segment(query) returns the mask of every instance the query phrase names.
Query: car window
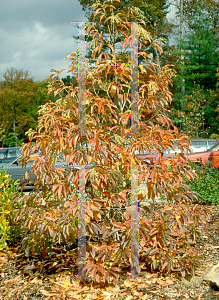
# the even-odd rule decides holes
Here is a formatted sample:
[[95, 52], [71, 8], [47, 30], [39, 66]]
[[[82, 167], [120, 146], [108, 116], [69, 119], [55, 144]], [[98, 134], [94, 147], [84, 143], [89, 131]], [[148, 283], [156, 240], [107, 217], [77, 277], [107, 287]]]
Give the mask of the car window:
[[6, 158], [7, 152], [8, 149], [0, 149], [0, 159], [2, 159]]
[[210, 151], [218, 151], [219, 149], [219, 143], [217, 143], [208, 150]]
[[208, 141], [208, 148], [210, 148], [216, 144], [216, 141]]
[[207, 148], [207, 141], [192, 141], [191, 144], [192, 147], [197, 148]]
[[4, 148], [0, 149], [0, 161], [1, 165], [3, 163], [8, 163], [12, 161], [17, 157], [21, 155], [21, 151], [20, 149], [22, 148], [11, 147], [13, 148]]
[[173, 154], [177, 153], [181, 153], [181, 150], [176, 147], [177, 148], [173, 149], [170, 148], [164, 151], [164, 155]]
[[8, 149], [8, 152], [7, 157], [10, 158], [15, 158], [21, 154], [21, 152], [20, 154], [17, 150], [19, 149]]

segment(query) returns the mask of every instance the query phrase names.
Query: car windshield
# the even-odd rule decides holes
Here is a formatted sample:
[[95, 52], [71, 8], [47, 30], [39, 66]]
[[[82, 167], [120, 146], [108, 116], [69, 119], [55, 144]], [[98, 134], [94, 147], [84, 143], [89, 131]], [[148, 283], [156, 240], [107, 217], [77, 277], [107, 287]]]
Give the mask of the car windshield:
[[4, 148], [0, 149], [0, 161], [1, 165], [3, 163], [8, 163], [12, 161], [16, 158], [20, 156], [21, 154], [21, 148], [11, 147], [13, 148]]
[[212, 151], [219, 150], [219, 143], [216, 144], [209, 149], [208, 151]]
[[181, 153], [181, 150], [179, 148], [175, 147], [174, 149], [170, 148], [169, 148], [164, 151], [164, 155], [173, 154], [177, 153]]
[[8, 149], [0, 149], [0, 158], [2, 159], [6, 156], [7, 150]]

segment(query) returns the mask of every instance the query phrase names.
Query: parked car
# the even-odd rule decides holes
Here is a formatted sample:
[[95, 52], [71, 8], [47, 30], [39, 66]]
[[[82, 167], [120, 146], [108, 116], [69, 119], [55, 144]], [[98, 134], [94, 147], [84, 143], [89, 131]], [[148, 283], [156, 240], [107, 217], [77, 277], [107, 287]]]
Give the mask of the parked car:
[[208, 160], [210, 162], [212, 162], [214, 167], [219, 168], [219, 147], [218, 145], [214, 145], [210, 150], [212, 151], [209, 153]]
[[12, 147], [8, 148], [1, 148], [0, 151], [0, 164], [7, 163], [14, 160], [21, 155], [21, 147]]
[[[219, 140], [217, 139], [192, 139], [191, 142], [191, 146], [189, 147], [190, 151], [189, 151], [185, 149], [185, 151], [187, 154], [192, 153], [202, 152], [207, 151], [213, 146], [219, 143]], [[164, 151], [163, 154], [166, 155], [173, 155], [176, 153], [174, 152], [179, 153], [180, 151], [177, 146], [177, 140], [175, 149], [173, 149], [169, 148], [169, 149]], [[148, 153], [144, 152], [145, 155], [148, 155], [148, 157], [154, 158], [157, 156], [153, 154], [157, 154], [159, 153], [155, 150], [150, 153]], [[139, 154], [137, 150], [134, 153], [140, 157], [140, 156], [144, 154]], [[129, 145], [130, 147], [131, 142], [130, 142], [126, 145]]]
[[[18, 157], [18, 153], [20, 154], [21, 152], [19, 147], [12, 148], [6, 148], [0, 149], [0, 154], [5, 154], [6, 152], [7, 157], [0, 159], [0, 167], [6, 168], [7, 174], [11, 175], [12, 179], [16, 181], [17, 180], [25, 180], [24, 176], [27, 171], [29, 174], [29, 180], [35, 180], [34, 174], [31, 170], [32, 164], [34, 162], [28, 162], [26, 166], [22, 166], [19, 162], [20, 156]], [[217, 140], [212, 140], [214, 145], [209, 151], [205, 151], [194, 153], [190, 153], [187, 151], [186, 155], [190, 160], [198, 163], [200, 159], [206, 164], [208, 160], [212, 160], [215, 167], [219, 168], [219, 143], [215, 144]], [[136, 153], [138, 157], [145, 161], [148, 161], [149, 163], [153, 163], [153, 161], [159, 159], [159, 154], [154, 151], [152, 153], [139, 155]], [[165, 160], [169, 158], [173, 158], [175, 156], [175, 152], [180, 152], [176, 145], [176, 147], [174, 150], [172, 149], [165, 150], [162, 160]], [[56, 167], [67, 167], [64, 161], [61, 157], [57, 160]], [[209, 140], [205, 138], [205, 144], [210, 146]], [[72, 167], [79, 169], [81, 166], [76, 165]], [[202, 140], [193, 140], [192, 143], [195, 143]], [[92, 164], [85, 167], [88, 168], [92, 168]], [[16, 152], [16, 156], [15, 160], [13, 158]], [[198, 149], [198, 144], [196, 144], [196, 149]], [[204, 145], [200, 143], [199, 146]], [[9, 160], [9, 162], [5, 161]]]
[[[23, 164], [19, 164], [20, 156], [19, 157], [12, 161], [8, 163], [0, 164], [0, 170], [2, 166], [5, 170], [6, 169], [7, 174], [9, 174], [14, 181], [19, 180], [24, 180], [22, 181], [27, 182], [27, 181], [25, 178], [25, 174], [27, 171], [29, 175], [28, 182], [30, 181], [35, 181], [36, 179], [34, 174], [31, 170], [33, 162], [33, 161], [28, 162], [25, 167], [21, 165]], [[61, 156], [57, 159], [57, 161], [54, 167], [61, 168], [72, 168], [79, 169], [82, 167], [78, 165], [71, 166], [67, 166]], [[34, 187], [31, 185], [26, 185], [28, 186], [24, 189], [31, 189]], [[91, 165], [88, 165], [85, 167], [86, 169], [91, 167]]]
[[[187, 154], [187, 156], [189, 160], [198, 163], [196, 164], [200, 163], [201, 160], [202, 162], [205, 166], [208, 160], [210, 152], [211, 154], [211, 149], [209, 149], [209, 151], [198, 152], [196, 153]], [[219, 148], [219, 145], [217, 145], [218, 146]]]
[[201, 159], [202, 163], [206, 165], [206, 164], [208, 161], [212, 161], [213, 162], [213, 166], [218, 168], [219, 167], [219, 163], [217, 163], [217, 157], [219, 154], [219, 143], [217, 143], [211, 147], [208, 151], [204, 151], [195, 153], [188, 154], [187, 156], [191, 162], [192, 161], [198, 163], [199, 163]]
[[217, 144], [219, 141], [218, 139], [192, 139], [191, 144], [191, 148], [190, 146], [191, 152], [195, 153], [196, 152], [202, 152], [210, 150], [210, 148]]
[[[192, 153], [185, 153], [185, 154], [189, 160], [198, 163], [200, 163], [201, 160], [203, 164], [205, 164], [209, 161], [213, 161], [213, 166], [219, 168], [219, 143], [217, 143], [207, 151], [203, 151]], [[159, 154], [157, 153], [155, 154], [151, 154], [139, 155], [139, 157], [145, 161], [150, 162], [148, 163], [153, 164], [153, 160], [154, 161], [159, 159]], [[174, 158], [175, 156], [175, 152], [178, 153], [181, 151], [176, 147], [176, 148], [174, 151], [173, 149], [165, 150], [163, 155], [162, 160], [166, 160], [169, 158]]]

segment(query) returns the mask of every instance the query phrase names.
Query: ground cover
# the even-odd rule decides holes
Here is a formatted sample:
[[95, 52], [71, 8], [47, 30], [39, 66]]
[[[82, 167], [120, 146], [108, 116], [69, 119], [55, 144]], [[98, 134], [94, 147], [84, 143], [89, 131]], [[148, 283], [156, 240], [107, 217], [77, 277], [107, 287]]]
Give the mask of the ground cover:
[[142, 268], [138, 278], [132, 280], [129, 276], [129, 270], [124, 269], [124, 277], [120, 277], [118, 282], [113, 282], [107, 285], [95, 284], [88, 279], [86, 282], [82, 282], [77, 279], [77, 245], [71, 245], [71, 249], [62, 244], [53, 249], [53, 253], [50, 257], [44, 258], [38, 255], [26, 257], [24, 251], [20, 251], [20, 245], [0, 252], [0, 299], [9, 300], [28, 299], [50, 299], [54, 300], [63, 299], [123, 299], [127, 300], [136, 299], [207, 299], [219, 299], [219, 292], [210, 287], [206, 282], [202, 280], [202, 276], [209, 268], [218, 263], [219, 243], [218, 237], [219, 231], [219, 215], [217, 206], [207, 206], [210, 217], [207, 224], [209, 234], [203, 232], [197, 240], [195, 247], [202, 254], [203, 261], [196, 271], [196, 275], [183, 278], [177, 273], [173, 273], [165, 275], [160, 272], [151, 272], [146, 266]]

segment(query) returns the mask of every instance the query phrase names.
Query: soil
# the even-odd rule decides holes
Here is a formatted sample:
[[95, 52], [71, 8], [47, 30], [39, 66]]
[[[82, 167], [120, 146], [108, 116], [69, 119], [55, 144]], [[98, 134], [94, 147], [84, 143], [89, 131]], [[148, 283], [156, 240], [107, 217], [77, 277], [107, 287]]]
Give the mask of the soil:
[[219, 291], [209, 286], [202, 278], [203, 274], [214, 265], [219, 263], [218, 253], [219, 255], [219, 215], [217, 207], [209, 207], [211, 213], [211, 217], [207, 225], [210, 234], [203, 233], [197, 242], [196, 246], [202, 254], [203, 258], [203, 263], [197, 270], [195, 276], [188, 276], [184, 278], [174, 273], [165, 276], [160, 273], [152, 273], [142, 270], [137, 279], [127, 278], [120, 278], [118, 282], [103, 286], [94, 284], [90, 281], [82, 282], [77, 279], [77, 267], [75, 263], [76, 257], [75, 249], [67, 250], [63, 247], [56, 248], [53, 255], [48, 258], [36, 256], [26, 257], [23, 252], [20, 252], [20, 245], [16, 248], [10, 248], [9, 251], [0, 252], [0, 300], [16, 300], [20, 299], [27, 300], [49, 299], [53, 300], [64, 299], [74, 300], [75, 299], [125, 299], [123, 300], [146, 299], [189, 299], [208, 300], [219, 299]]

